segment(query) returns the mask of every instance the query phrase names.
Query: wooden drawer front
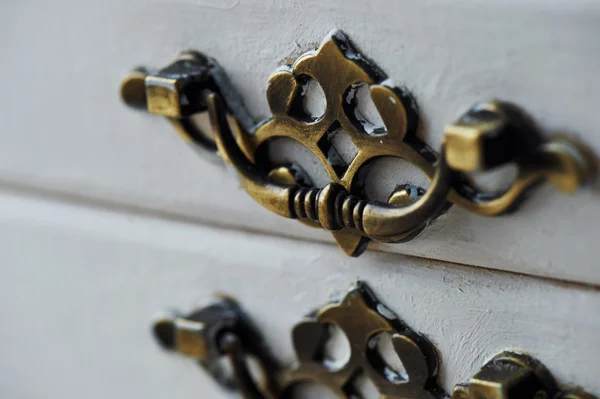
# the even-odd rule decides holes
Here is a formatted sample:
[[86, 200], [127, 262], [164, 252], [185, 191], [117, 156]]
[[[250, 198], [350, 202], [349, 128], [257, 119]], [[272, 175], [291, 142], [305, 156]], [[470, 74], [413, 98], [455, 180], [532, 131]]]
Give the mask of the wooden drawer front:
[[5, 193], [0, 198], [0, 238], [3, 260], [0, 270], [0, 310], [5, 328], [0, 330], [0, 372], [3, 377], [0, 391], [3, 397], [45, 398], [50, 397], [75, 398], [138, 397], [154, 398], [227, 397], [195, 363], [160, 351], [150, 335], [150, 320], [155, 311], [168, 307], [187, 310], [207, 304], [214, 292], [230, 293], [245, 305], [280, 360], [292, 360], [293, 354], [289, 329], [310, 310], [345, 291], [357, 279], [365, 280], [408, 325], [426, 335], [438, 349], [441, 360], [439, 384], [449, 392], [456, 383], [465, 381], [491, 357], [504, 350], [524, 350], [542, 361], [562, 383], [583, 386], [594, 394], [600, 392], [597, 370], [599, 321], [595, 316], [600, 305], [599, 290], [522, 276], [391, 254], [365, 253], [370, 264], [340, 256], [335, 246], [178, 222], [132, 213]]
[[[600, 84], [595, 74], [600, 68], [598, 32], [600, 9], [593, 1], [458, 2], [383, 1], [277, 2], [249, 0], [226, 3], [203, 0], [199, 2], [156, 3], [111, 1], [97, 2], [17, 2], [3, 6], [0, 21], [5, 57], [0, 69], [5, 78], [0, 106], [4, 131], [0, 148], [0, 176], [3, 185], [64, 194], [210, 224], [330, 242], [330, 235], [272, 215], [250, 200], [221, 165], [200, 157], [182, 143], [165, 120], [128, 110], [118, 99], [119, 81], [132, 65], [165, 65], [180, 49], [194, 48], [218, 58], [257, 120], [269, 114], [264, 94], [267, 77], [284, 62], [315, 46], [331, 28], [341, 28], [398, 83], [412, 90], [421, 108], [427, 142], [438, 149], [444, 126], [476, 101], [499, 97], [523, 106], [548, 134], [565, 131], [580, 137], [600, 154], [600, 114], [594, 109], [600, 98]], [[517, 272], [596, 284], [600, 283], [599, 250], [594, 244], [600, 224], [600, 202], [594, 189], [566, 198], [547, 187], [514, 215], [489, 220], [455, 208], [420, 238], [406, 244], [373, 246], [381, 250]], [[378, 186], [383, 191], [412, 178], [410, 172], [395, 164], [382, 166]]]

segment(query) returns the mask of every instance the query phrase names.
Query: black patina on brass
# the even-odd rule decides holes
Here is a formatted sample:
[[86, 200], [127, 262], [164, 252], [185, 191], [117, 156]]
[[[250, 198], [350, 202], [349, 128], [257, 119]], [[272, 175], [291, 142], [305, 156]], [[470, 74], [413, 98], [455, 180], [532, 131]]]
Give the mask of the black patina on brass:
[[[171, 65], [159, 71], [136, 70], [122, 83], [122, 96], [127, 103], [167, 117], [186, 139], [202, 148], [217, 149], [221, 157], [238, 171], [243, 189], [262, 206], [279, 215], [329, 230], [339, 245], [348, 255], [359, 256], [370, 240], [385, 242], [404, 242], [414, 238], [453, 204], [480, 215], [495, 216], [514, 210], [531, 188], [546, 180], [563, 192], [571, 193], [589, 181], [594, 172], [594, 158], [584, 146], [569, 137], [558, 136], [545, 139], [530, 118], [515, 105], [496, 100], [476, 104], [457, 120], [447, 126], [438, 155], [418, 135], [421, 126], [416, 101], [406, 88], [391, 85], [387, 76], [370, 60], [361, 54], [342, 32], [333, 30], [318, 48], [301, 56], [292, 64], [279, 69], [270, 77], [266, 93], [272, 116], [259, 124], [252, 118], [224, 72], [214, 59], [195, 52], [184, 53]], [[412, 195], [401, 181], [386, 203], [367, 198], [364, 192], [365, 177], [374, 161], [383, 157], [400, 158], [421, 170], [430, 181], [427, 191], [415, 186], [413, 192], [423, 195]], [[320, 161], [331, 182], [323, 187], [306, 186], [294, 178], [299, 175], [307, 176], [299, 165], [274, 165], [263, 158], [270, 141], [282, 137], [293, 139], [308, 148]], [[518, 174], [509, 189], [489, 192], [477, 188], [468, 177], [469, 173], [486, 171], [512, 163], [518, 167]], [[315, 80], [323, 90], [327, 104], [323, 116], [310, 117], [299, 112], [299, 102], [309, 79]], [[356, 89], [365, 84], [385, 127], [373, 127], [357, 116]], [[356, 155], [346, 164], [332, 148], [331, 138], [338, 129], [344, 131], [356, 148]], [[208, 111], [215, 136], [214, 143], [191, 122], [191, 114]]]
[[[424, 335], [414, 331], [378, 299], [364, 282], [359, 281], [340, 299], [330, 303], [311, 313], [293, 328], [292, 338], [296, 354], [296, 361], [285, 368], [273, 358], [264, 341], [241, 308], [231, 299], [221, 300], [185, 317], [174, 315], [158, 318], [152, 327], [161, 346], [195, 358], [224, 387], [236, 387], [246, 399], [288, 398], [302, 383], [318, 384], [339, 398], [361, 398], [356, 383], [359, 378], [368, 378], [382, 399], [432, 399], [450, 397], [436, 383], [440, 363], [435, 347]], [[581, 390], [561, 390], [548, 370], [539, 362], [523, 353], [503, 352], [491, 359], [468, 383], [456, 385], [451, 399], [568, 399], [592, 399], [593, 396]], [[329, 337], [330, 326], [336, 326], [348, 338], [349, 354], [342, 364], [328, 365], [322, 352]], [[389, 350], [395, 351], [405, 370], [397, 371], [390, 367], [376, 349], [376, 339], [381, 333], [390, 334], [392, 346]], [[257, 359], [262, 369], [263, 379], [253, 377], [247, 362], [248, 355]], [[224, 375], [217, 361], [225, 356], [231, 364], [232, 378]]]
[[[172, 311], [163, 312], [155, 317], [152, 329], [157, 342], [166, 350], [173, 351], [195, 359], [219, 384], [228, 389], [241, 389], [245, 386], [249, 389], [256, 389], [245, 364], [247, 355], [257, 360], [266, 377], [260, 388], [273, 392], [276, 382], [271, 378], [277, 375], [280, 367], [270, 352], [263, 338], [246, 314], [234, 300], [229, 298], [222, 298], [208, 306], [184, 316]], [[227, 375], [219, 361], [226, 356], [236, 374], [234, 379]]]

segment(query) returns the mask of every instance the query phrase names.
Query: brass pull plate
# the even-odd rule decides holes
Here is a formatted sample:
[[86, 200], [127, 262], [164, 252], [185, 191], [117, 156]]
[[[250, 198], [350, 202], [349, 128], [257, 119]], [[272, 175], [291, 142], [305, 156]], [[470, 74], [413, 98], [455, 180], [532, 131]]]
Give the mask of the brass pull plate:
[[[165, 348], [195, 359], [225, 388], [239, 390], [245, 398], [287, 398], [303, 383], [315, 384], [324, 388], [336, 398], [361, 398], [359, 380], [368, 380], [381, 398], [395, 399], [408, 398], [446, 398], [450, 396], [436, 383], [439, 366], [439, 358], [435, 347], [424, 335], [413, 330], [377, 298], [367, 284], [359, 281], [351, 287], [343, 298], [328, 304], [306, 317], [294, 327], [291, 334], [296, 354], [295, 363], [284, 367], [271, 353], [262, 337], [247, 315], [235, 301], [229, 298], [220, 300], [187, 316], [173, 314], [156, 319], [153, 329], [158, 340]], [[590, 399], [594, 397], [581, 390], [560, 388], [550, 373], [542, 364], [526, 354], [515, 352], [502, 352], [490, 360], [465, 384], [456, 385], [451, 399], [548, 399], [553, 398]], [[339, 362], [332, 363], [325, 354], [325, 346], [331, 335], [333, 326], [347, 338], [348, 354]], [[392, 343], [385, 349], [396, 354], [402, 365], [401, 369], [391, 363], [379, 343], [385, 333]], [[262, 379], [252, 376], [246, 361], [249, 355], [255, 358], [261, 370]], [[232, 377], [228, 379], [216, 367], [220, 358], [226, 358], [231, 365]]]
[[[446, 126], [444, 140], [438, 154], [420, 139], [421, 125], [415, 99], [406, 88], [396, 87], [377, 66], [358, 51], [343, 33], [333, 30], [316, 51], [307, 53], [288, 66], [277, 71], [270, 77], [266, 94], [272, 113], [271, 118], [258, 125], [251, 117], [223, 71], [215, 60], [199, 53], [189, 52], [183, 54], [170, 66], [155, 72], [140, 68], [123, 81], [121, 91], [125, 103], [167, 117], [187, 140], [212, 151], [216, 148], [223, 159], [238, 170], [244, 190], [261, 205], [277, 214], [330, 230], [339, 245], [348, 255], [358, 256], [365, 250], [369, 241], [402, 242], [413, 239], [426, 227], [454, 204], [480, 215], [493, 216], [512, 211], [536, 183], [547, 180], [564, 193], [574, 192], [594, 175], [594, 158], [583, 145], [565, 136], [544, 139], [529, 117], [514, 105], [500, 101], [485, 102], [475, 105], [456, 121]], [[400, 158], [420, 169], [431, 182], [427, 190], [400, 182], [386, 203], [371, 200], [364, 195], [364, 177], [373, 161], [382, 157]], [[272, 165], [262, 150], [273, 138], [291, 138], [308, 148], [323, 164], [331, 183], [315, 188], [299, 165]], [[517, 164], [519, 172], [511, 186], [503, 192], [487, 192], [477, 189], [469, 180], [467, 173], [489, 170], [509, 163]], [[315, 117], [303, 113], [299, 102], [309, 80], [316, 81], [322, 88], [327, 104], [323, 114]], [[356, 90], [361, 85], [367, 85], [372, 100], [383, 122], [383, 126], [372, 126], [357, 113]], [[190, 121], [191, 114], [208, 110], [216, 140], [211, 142]], [[342, 131], [348, 136], [356, 150], [352, 159], [343, 161], [331, 140]]]

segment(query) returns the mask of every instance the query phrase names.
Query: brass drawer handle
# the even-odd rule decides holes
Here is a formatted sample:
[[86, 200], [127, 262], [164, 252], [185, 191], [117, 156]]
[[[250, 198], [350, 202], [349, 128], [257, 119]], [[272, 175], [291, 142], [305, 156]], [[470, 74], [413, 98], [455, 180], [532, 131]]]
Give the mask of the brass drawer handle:
[[[380, 301], [364, 282], [357, 282], [339, 302], [330, 303], [308, 316], [293, 328], [292, 337], [297, 359], [292, 365], [285, 367], [274, 357], [247, 315], [233, 299], [222, 298], [214, 303], [187, 316], [167, 312], [156, 318], [153, 327], [155, 337], [163, 347], [194, 359], [225, 388], [238, 390], [246, 398], [254, 399], [271, 398], [288, 398], [302, 383], [312, 383], [324, 388], [338, 398], [361, 398], [361, 382], [368, 381], [380, 396], [391, 399], [399, 398], [446, 398], [450, 397], [436, 383], [439, 364], [436, 348], [425, 336], [413, 330]], [[581, 390], [560, 389], [549, 371], [539, 362], [524, 353], [502, 352], [493, 358], [466, 384], [455, 385], [451, 399], [527, 398], [532, 399], [593, 399], [592, 395]], [[346, 338], [347, 355], [332, 362], [325, 354], [325, 343], [332, 338], [332, 326], [339, 330]], [[263, 377], [253, 377], [247, 362], [248, 357], [254, 358]], [[232, 371], [231, 376], [226, 375], [218, 365], [221, 358], [226, 358]], [[403, 367], [402, 371], [391, 360], [390, 352], [394, 352]], [[391, 341], [389, 346], [379, 346], [384, 334]]]
[[[542, 180], [548, 180], [560, 191], [572, 193], [589, 180], [594, 170], [594, 158], [586, 148], [569, 137], [559, 136], [544, 140], [530, 119], [514, 105], [498, 101], [477, 104], [456, 121], [446, 127], [444, 139], [438, 155], [416, 135], [420, 127], [415, 100], [406, 89], [390, 85], [386, 77], [373, 63], [358, 52], [341, 32], [333, 31], [315, 52], [307, 53], [287, 68], [279, 70], [270, 77], [266, 95], [273, 115], [269, 120], [257, 125], [215, 60], [198, 53], [185, 52], [171, 65], [159, 71], [136, 70], [123, 81], [121, 91], [125, 103], [168, 117], [179, 132], [188, 140], [210, 150], [217, 149], [221, 157], [236, 168], [249, 195], [266, 208], [284, 217], [295, 218], [331, 231], [339, 245], [348, 255], [357, 256], [364, 251], [369, 240], [400, 242], [411, 240], [429, 224], [454, 204], [480, 215], [494, 216], [508, 212], [521, 202], [527, 190]], [[372, 161], [381, 157], [400, 158], [419, 168], [431, 181], [428, 191], [409, 184], [398, 185], [386, 203], [364, 198], [362, 177]], [[331, 182], [322, 188], [313, 187], [298, 165], [271, 165], [259, 156], [260, 147], [275, 137], [288, 137], [306, 146], [323, 164]], [[473, 186], [464, 173], [489, 170], [513, 162], [519, 167], [518, 175], [510, 188], [503, 192], [484, 192]], [[313, 117], [303, 114], [298, 103], [309, 79], [320, 83], [327, 103], [323, 116]], [[362, 84], [368, 85], [371, 98], [383, 122], [383, 126], [374, 126], [359, 115], [355, 98], [357, 87]], [[344, 162], [330, 140], [341, 130], [349, 136], [356, 150], [353, 159]], [[199, 131], [190, 120], [190, 115], [207, 110], [216, 139], [214, 143]]]

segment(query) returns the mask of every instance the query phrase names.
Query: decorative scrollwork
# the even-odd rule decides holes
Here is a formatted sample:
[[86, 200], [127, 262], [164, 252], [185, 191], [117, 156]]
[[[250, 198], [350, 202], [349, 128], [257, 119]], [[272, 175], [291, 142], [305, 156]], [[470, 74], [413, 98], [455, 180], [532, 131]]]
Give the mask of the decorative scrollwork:
[[[435, 383], [439, 366], [436, 350], [427, 338], [409, 327], [376, 297], [366, 284], [360, 281], [351, 287], [342, 299], [328, 304], [308, 316], [293, 328], [292, 338], [296, 354], [296, 362], [284, 368], [274, 359], [260, 335], [240, 306], [231, 299], [226, 298], [186, 316], [171, 313], [163, 314], [155, 320], [153, 329], [158, 342], [164, 347], [197, 360], [223, 387], [237, 389], [248, 399], [288, 398], [304, 384], [319, 385], [335, 397], [353, 399], [362, 397], [359, 381], [370, 381], [373, 392], [381, 399], [439, 399], [451, 397]], [[592, 395], [582, 390], [561, 390], [549, 371], [538, 361], [522, 353], [502, 352], [485, 364], [468, 383], [455, 385], [451, 399], [530, 399], [594, 399]], [[333, 326], [347, 338], [349, 354], [339, 362], [331, 364], [324, 355], [326, 343], [332, 338], [330, 333]], [[252, 377], [246, 358], [253, 355], [262, 370], [263, 378]], [[218, 369], [219, 359], [225, 356], [230, 360], [233, 378], [229, 379]], [[378, 341], [384, 333], [391, 338], [389, 348], [378, 347]], [[401, 369], [386, 360], [391, 352], [395, 354], [401, 363]]]
[[[423, 336], [410, 329], [391, 311], [380, 302], [365, 283], [357, 282], [340, 302], [332, 303], [322, 308], [314, 315], [294, 327], [292, 334], [298, 361], [297, 365], [283, 373], [281, 380], [286, 391], [303, 382], [314, 383], [326, 387], [340, 398], [359, 396], [356, 392], [355, 379], [366, 377], [372, 382], [381, 396], [387, 398], [417, 398], [428, 399], [443, 396], [443, 392], [435, 383], [438, 362], [437, 355], [431, 343]], [[334, 370], [329, 370], [319, 358], [323, 342], [327, 340], [329, 325], [337, 326], [344, 333], [350, 343], [348, 359], [342, 366]], [[393, 369], [379, 356], [376, 350], [377, 337], [382, 333], [388, 333], [391, 337], [392, 348], [398, 356], [406, 372], [400, 372]]]
[[[370, 239], [386, 242], [400, 242], [412, 239], [453, 204], [483, 215], [498, 215], [512, 210], [535, 183], [547, 179], [562, 191], [572, 192], [586, 182], [593, 172], [592, 156], [583, 146], [566, 137], [557, 137], [544, 141], [532, 122], [515, 106], [498, 101], [476, 105], [454, 123], [447, 126], [441, 149], [438, 155], [418, 137], [420, 127], [416, 102], [406, 89], [394, 86], [383, 72], [359, 52], [340, 31], [332, 31], [317, 50], [306, 53], [289, 66], [279, 69], [269, 79], [267, 98], [273, 116], [263, 123], [255, 124], [216, 61], [198, 53], [185, 53], [172, 65], [155, 73], [140, 69], [128, 77], [122, 85], [122, 95], [126, 102], [168, 117], [187, 139], [205, 148], [217, 148], [222, 158], [238, 170], [244, 190], [260, 204], [277, 214], [328, 229], [347, 254], [356, 256], [363, 252]], [[400, 158], [421, 170], [430, 181], [428, 190], [400, 183], [386, 203], [368, 199], [364, 193], [364, 179], [372, 162], [382, 157]], [[307, 147], [323, 165], [330, 182], [322, 188], [312, 186], [298, 165], [272, 165], [261, 150], [273, 139], [282, 137], [292, 139]], [[466, 173], [487, 170], [513, 162], [519, 167], [518, 175], [510, 188], [503, 192], [482, 192], [469, 183]], [[299, 100], [309, 81], [315, 81], [322, 89], [326, 104], [323, 115], [310, 116], [303, 111]], [[383, 123], [376, 126], [362, 116], [357, 108], [356, 93], [359, 87], [366, 87]], [[189, 120], [190, 114], [208, 109], [216, 143], [209, 142]], [[333, 141], [343, 134], [355, 149], [348, 157], [341, 156]]]

